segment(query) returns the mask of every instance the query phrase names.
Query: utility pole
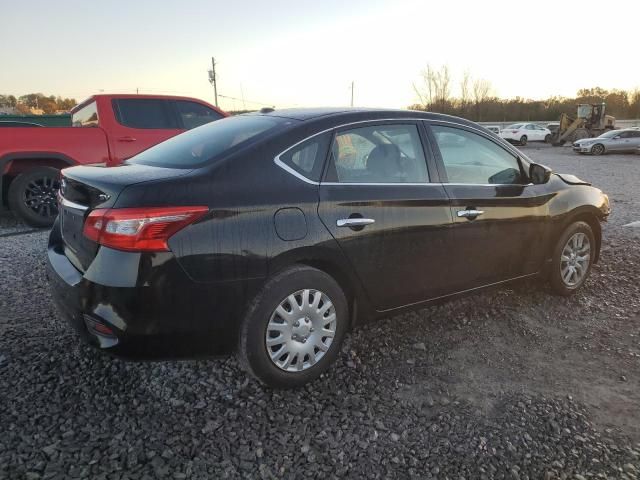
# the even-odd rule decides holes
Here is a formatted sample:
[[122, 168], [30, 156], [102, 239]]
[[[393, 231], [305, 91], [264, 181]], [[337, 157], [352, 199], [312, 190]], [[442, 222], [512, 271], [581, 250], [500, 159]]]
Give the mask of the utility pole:
[[212, 84], [214, 88], [215, 106], [218, 107], [217, 81], [215, 69], [216, 64], [215, 61], [214, 57], [211, 58], [212, 65], [212, 69], [208, 71], [209, 75], [209, 80], [211, 84]]
[[355, 106], [354, 105], [354, 81], [352, 81], [351, 84], [351, 107]]

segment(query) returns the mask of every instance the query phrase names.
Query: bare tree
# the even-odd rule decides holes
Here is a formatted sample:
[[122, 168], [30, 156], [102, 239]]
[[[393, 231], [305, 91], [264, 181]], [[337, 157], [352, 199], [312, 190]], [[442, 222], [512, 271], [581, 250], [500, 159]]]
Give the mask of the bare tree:
[[491, 88], [491, 84], [488, 80], [484, 79], [476, 79], [473, 83], [473, 97], [476, 109], [476, 121], [482, 121], [482, 107], [485, 102], [489, 99]]
[[461, 113], [463, 116], [466, 114], [469, 105], [471, 101], [471, 85], [472, 79], [468, 70], [464, 72], [463, 77], [460, 83], [460, 95], [459, 104]]
[[442, 112], [446, 112], [451, 102], [451, 78], [448, 67], [445, 65], [436, 70], [429, 65], [422, 73], [422, 81], [423, 85], [419, 87], [414, 84], [414, 90], [423, 108], [427, 110], [436, 110]]

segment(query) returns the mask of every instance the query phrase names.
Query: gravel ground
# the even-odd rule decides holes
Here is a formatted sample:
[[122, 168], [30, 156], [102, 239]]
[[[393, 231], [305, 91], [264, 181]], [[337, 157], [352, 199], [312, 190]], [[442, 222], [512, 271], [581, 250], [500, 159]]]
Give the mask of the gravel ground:
[[605, 228], [602, 258], [584, 289], [571, 299], [552, 297], [538, 282], [527, 282], [386, 320], [356, 330], [347, 339], [336, 366], [327, 375], [300, 391], [272, 391], [247, 378], [234, 359], [151, 363], [129, 363], [105, 356], [80, 344], [54, 311], [44, 275], [46, 231], [31, 232], [5, 215], [0, 222], [0, 478], [342, 478], [539, 479], [640, 478], [640, 332], [640, 229], [623, 226], [640, 218], [640, 156], [612, 155], [598, 158], [577, 156], [568, 149], [543, 146], [524, 147], [529, 156], [559, 171], [575, 173], [603, 188], [611, 196], [614, 212]]

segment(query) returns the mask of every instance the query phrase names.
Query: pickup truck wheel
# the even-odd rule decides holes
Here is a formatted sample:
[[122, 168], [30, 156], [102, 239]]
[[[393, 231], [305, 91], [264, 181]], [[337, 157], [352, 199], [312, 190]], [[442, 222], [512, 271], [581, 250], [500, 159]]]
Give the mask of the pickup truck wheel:
[[58, 213], [57, 196], [60, 172], [58, 169], [50, 167], [38, 167], [19, 175], [11, 182], [8, 193], [9, 208], [21, 219], [30, 226], [39, 227], [51, 227]]

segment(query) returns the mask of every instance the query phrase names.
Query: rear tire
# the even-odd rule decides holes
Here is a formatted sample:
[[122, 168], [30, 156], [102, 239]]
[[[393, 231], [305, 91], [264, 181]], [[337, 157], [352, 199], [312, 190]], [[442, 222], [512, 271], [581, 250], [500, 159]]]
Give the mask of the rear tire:
[[301, 386], [315, 379], [328, 369], [337, 356], [348, 326], [348, 303], [344, 292], [335, 280], [324, 272], [308, 266], [295, 266], [278, 273], [268, 281], [249, 307], [241, 326], [238, 356], [243, 368], [265, 385], [278, 388], [291, 388]]
[[30, 226], [39, 227], [51, 227], [58, 213], [57, 194], [59, 187], [60, 170], [52, 167], [38, 167], [19, 175], [11, 182], [8, 193], [8, 200], [9, 206], [13, 213]]
[[567, 296], [574, 294], [584, 283], [588, 277], [595, 257], [596, 243], [592, 229], [586, 222], [578, 221], [568, 226], [562, 234], [553, 250], [551, 268], [549, 275], [549, 280], [553, 294]]
[[544, 139], [544, 142], [548, 144], [551, 143], [552, 139], [552, 135], [551, 134], [547, 134]]
[[526, 135], [522, 135], [519, 140], [519, 144], [522, 146], [526, 146], [528, 140]]

